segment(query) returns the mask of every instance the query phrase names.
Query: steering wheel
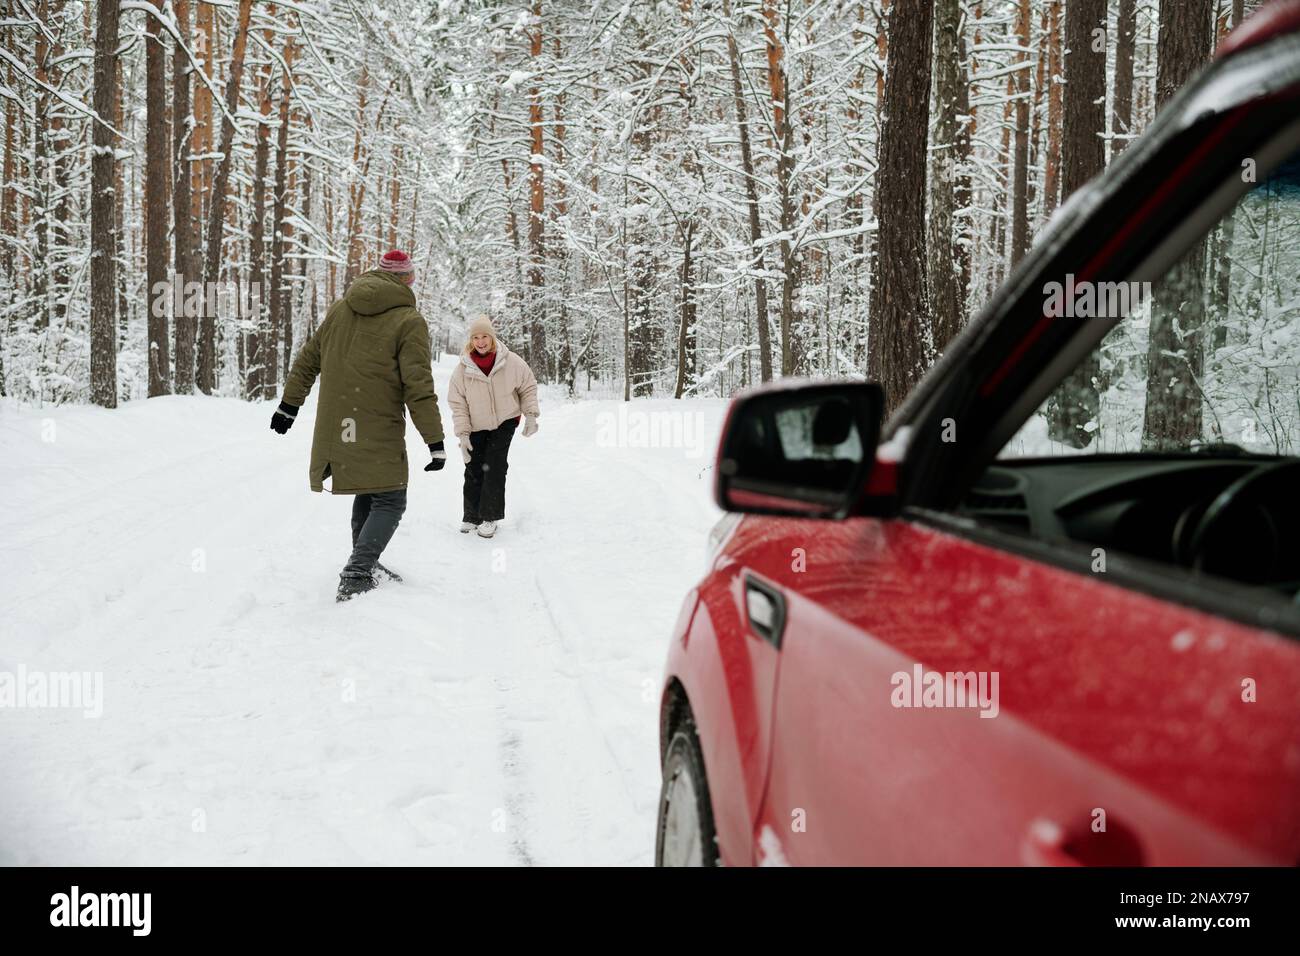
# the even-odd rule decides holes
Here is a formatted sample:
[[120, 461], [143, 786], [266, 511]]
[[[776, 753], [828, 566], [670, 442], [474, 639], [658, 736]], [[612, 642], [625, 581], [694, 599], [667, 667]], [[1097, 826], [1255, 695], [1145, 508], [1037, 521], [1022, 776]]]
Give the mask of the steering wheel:
[[[1215, 540], [1226, 527], [1249, 520], [1251, 508], [1257, 515], [1261, 513], [1260, 502], [1279, 492], [1285, 495], [1293, 495], [1300, 476], [1300, 459], [1289, 459], [1258, 466], [1234, 481], [1213, 500], [1200, 518], [1190, 536], [1187, 552], [1191, 566], [1196, 571], [1212, 570], [1207, 566]], [[1216, 563], [1228, 577], [1238, 559], [1230, 555], [1226, 560]], [[1280, 543], [1280, 536], [1270, 520], [1264, 515], [1273, 534], [1275, 546]]]

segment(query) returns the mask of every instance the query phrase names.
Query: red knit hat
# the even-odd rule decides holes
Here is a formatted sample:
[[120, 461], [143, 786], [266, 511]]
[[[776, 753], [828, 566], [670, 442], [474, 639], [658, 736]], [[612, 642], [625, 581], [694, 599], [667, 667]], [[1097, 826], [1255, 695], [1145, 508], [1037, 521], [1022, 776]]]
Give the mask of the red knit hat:
[[399, 250], [391, 250], [380, 259], [379, 269], [386, 272], [402, 274], [414, 272], [414, 267], [412, 260], [403, 252]]

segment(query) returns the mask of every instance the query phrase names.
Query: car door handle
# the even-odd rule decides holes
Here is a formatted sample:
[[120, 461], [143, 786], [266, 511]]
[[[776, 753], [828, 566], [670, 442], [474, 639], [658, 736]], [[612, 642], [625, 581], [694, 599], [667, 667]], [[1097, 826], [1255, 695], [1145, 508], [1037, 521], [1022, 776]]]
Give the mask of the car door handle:
[[780, 590], [750, 574], [746, 574], [744, 583], [746, 610], [749, 624], [752, 631], [780, 650], [786, 617], [786, 601]]
[[1107, 821], [1104, 831], [1095, 832], [1088, 826], [1080, 826], [1073, 832], [1055, 821], [1045, 818], [1036, 818], [1029, 826], [1022, 849], [1024, 863], [1033, 866], [1069, 867], [1094, 866], [1117, 866], [1134, 867], [1144, 865], [1144, 852], [1136, 834], [1112, 815]]

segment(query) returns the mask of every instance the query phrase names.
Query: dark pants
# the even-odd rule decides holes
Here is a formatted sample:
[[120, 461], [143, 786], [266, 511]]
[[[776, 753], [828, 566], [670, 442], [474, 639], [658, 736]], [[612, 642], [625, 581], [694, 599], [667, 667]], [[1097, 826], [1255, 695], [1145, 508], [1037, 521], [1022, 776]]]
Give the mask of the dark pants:
[[372, 575], [375, 565], [394, 533], [406, 508], [407, 494], [405, 488], [391, 491], [369, 494], [357, 494], [354, 499], [351, 522], [352, 530], [353, 550], [349, 561], [342, 573], [342, 577], [367, 577]]
[[504, 494], [508, 466], [507, 457], [510, 444], [518, 422], [511, 418], [493, 430], [474, 431], [470, 434], [471, 458], [465, 469], [464, 490], [463, 521], [476, 524], [486, 521], [498, 521], [504, 518]]

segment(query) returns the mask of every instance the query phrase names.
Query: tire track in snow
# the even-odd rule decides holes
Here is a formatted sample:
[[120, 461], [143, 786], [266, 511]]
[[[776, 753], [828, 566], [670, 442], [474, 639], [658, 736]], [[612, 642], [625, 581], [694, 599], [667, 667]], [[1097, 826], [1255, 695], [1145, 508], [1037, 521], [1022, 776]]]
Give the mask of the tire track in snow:
[[[520, 860], [570, 864], [609, 860], [596, 840], [612, 832], [626, 832], [613, 824], [640, 820], [648, 812], [638, 802], [586, 685], [589, 667], [581, 661], [555, 618], [538, 574], [529, 575], [541, 608], [517, 599], [501, 605], [498, 633], [509, 634], [511, 683], [497, 682], [503, 694], [504, 741], [502, 752], [510, 824], [523, 832], [511, 842]], [[599, 814], [593, 807], [593, 800], [601, 806]]]
[[509, 841], [509, 850], [522, 866], [536, 866], [527, 838], [528, 824], [528, 814], [526, 800], [526, 775], [521, 765], [520, 738], [515, 731], [503, 728], [500, 737], [498, 755], [506, 785], [504, 800], [507, 826], [512, 832]]
[[540, 575], [534, 575], [534, 586], [541, 597], [547, 619], [558, 639], [558, 643], [569, 661], [577, 663], [580, 668], [588, 673], [579, 673], [572, 676], [578, 685], [589, 720], [588, 726], [594, 727], [598, 730], [604, 747], [617, 771], [620, 782], [633, 810], [639, 813], [644, 811], [636, 797], [628, 778], [627, 772], [600, 720], [592, 700], [586, 680], [591, 668], [579, 658], [565, 639], [564, 633], [555, 617], [550, 599], [543, 588]]

